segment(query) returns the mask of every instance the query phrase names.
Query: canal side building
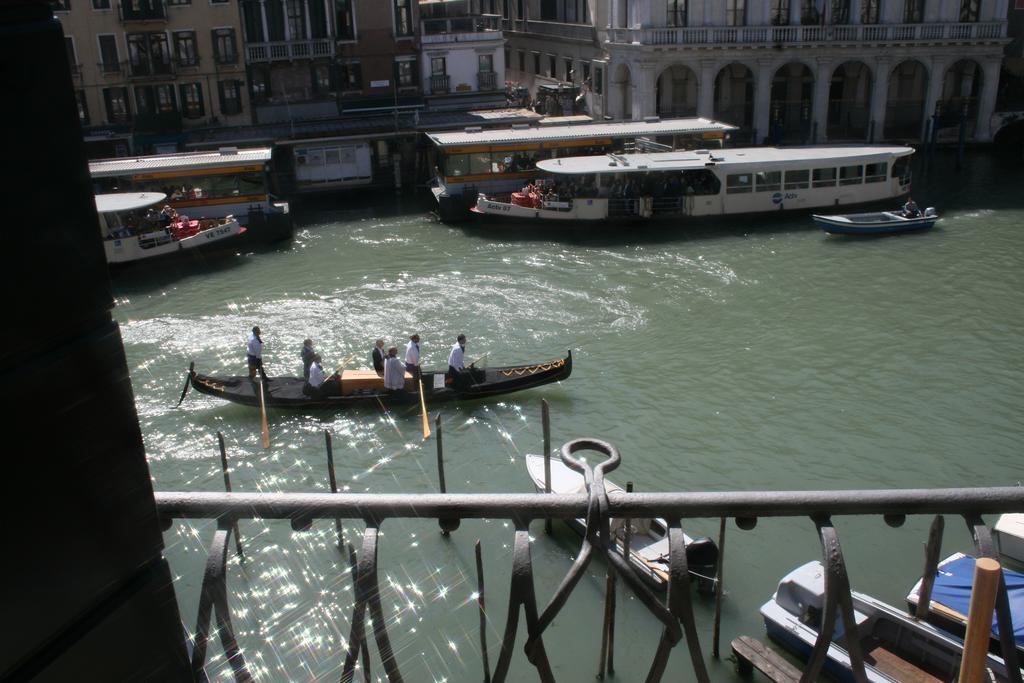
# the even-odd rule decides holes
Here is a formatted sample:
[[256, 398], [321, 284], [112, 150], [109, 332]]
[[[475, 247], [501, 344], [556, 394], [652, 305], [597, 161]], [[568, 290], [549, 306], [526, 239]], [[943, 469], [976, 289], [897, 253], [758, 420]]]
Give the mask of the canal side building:
[[80, 119], [90, 157], [117, 156], [136, 151], [148, 153], [177, 150], [191, 129], [248, 124], [250, 113], [244, 66], [240, 52], [241, 35], [237, 3], [224, 0], [58, 0], [50, 4], [64, 31], [67, 55], [72, 74]]
[[962, 119], [968, 140], [989, 141], [993, 135], [992, 122], [1007, 31], [1008, 0], [603, 0], [507, 0], [501, 9], [508, 45], [509, 77], [537, 92], [543, 86], [566, 81], [581, 88], [581, 102], [591, 116], [638, 120], [648, 116], [703, 116], [741, 126], [741, 135], [753, 141], [807, 142], [923, 139], [936, 124], [940, 135], [956, 135]]

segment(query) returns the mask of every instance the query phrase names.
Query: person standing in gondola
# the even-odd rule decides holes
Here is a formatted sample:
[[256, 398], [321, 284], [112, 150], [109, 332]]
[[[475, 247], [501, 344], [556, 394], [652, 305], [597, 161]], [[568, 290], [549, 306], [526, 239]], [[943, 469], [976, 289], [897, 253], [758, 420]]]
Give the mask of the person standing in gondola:
[[310, 377], [310, 369], [316, 355], [317, 355], [314, 349], [312, 340], [307, 338], [303, 341], [303, 346], [300, 353], [303, 364], [303, 377], [308, 381]]
[[414, 334], [410, 336], [410, 341], [407, 346], [405, 357], [405, 369], [412, 375], [415, 380], [418, 380], [420, 376], [420, 349], [419, 344], [420, 338], [418, 334]]
[[384, 339], [377, 339], [374, 347], [371, 353], [373, 367], [378, 376], [383, 376], [385, 369], [385, 360], [387, 356], [384, 347]]
[[466, 336], [459, 333], [456, 343], [452, 348], [448, 358], [448, 370], [447, 374], [454, 386], [459, 387], [464, 384], [465, 366], [465, 352]]
[[269, 381], [266, 375], [262, 360], [263, 343], [261, 337], [261, 332], [259, 326], [254, 326], [248, 339], [247, 344], [247, 359], [249, 375], [249, 379], [255, 379], [258, 369], [263, 379]]
[[398, 351], [397, 347], [390, 347], [385, 361], [384, 370], [384, 385], [386, 393], [396, 393], [404, 391], [405, 387], [405, 378], [406, 366], [398, 356]]
[[328, 378], [322, 366], [322, 357], [318, 354], [314, 352], [309, 371], [309, 375], [306, 382], [303, 387], [303, 393], [310, 396], [321, 398], [330, 394], [333, 392], [340, 393], [340, 376], [336, 373]]

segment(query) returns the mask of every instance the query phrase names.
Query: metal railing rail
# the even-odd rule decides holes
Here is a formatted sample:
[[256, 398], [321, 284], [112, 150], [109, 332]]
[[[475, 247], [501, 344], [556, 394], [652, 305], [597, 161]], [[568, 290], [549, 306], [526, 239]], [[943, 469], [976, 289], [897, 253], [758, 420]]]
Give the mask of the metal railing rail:
[[[515, 526], [508, 613], [497, 662], [491, 670], [487, 657], [483, 561], [476, 541], [481, 647], [485, 681], [505, 682], [511, 666], [522, 607], [526, 624], [525, 656], [543, 681], [555, 681], [543, 638], [595, 556], [603, 555], [609, 567], [599, 676], [613, 671], [614, 587], [617, 578], [632, 588], [641, 603], [661, 622], [662, 632], [645, 680], [660, 681], [672, 650], [685, 639], [697, 682], [709, 680], [695, 622], [681, 520], [692, 518], [721, 518], [719, 548], [724, 546], [725, 521], [732, 518], [740, 529], [752, 530], [760, 517], [808, 517], [820, 538], [825, 576], [825, 602], [821, 628], [801, 681], [816, 681], [824, 664], [838, 615], [848, 633], [856, 630], [850, 584], [833, 516], [881, 515], [888, 526], [900, 527], [908, 515], [937, 515], [929, 533], [917, 616], [926, 615], [941, 544], [944, 514], [964, 517], [981, 557], [996, 557], [996, 549], [981, 515], [1024, 511], [1024, 487], [881, 490], [641, 493], [605, 491], [604, 476], [618, 467], [622, 459], [614, 445], [595, 439], [575, 439], [561, 447], [561, 461], [585, 477], [586, 494], [445, 494], [440, 416], [435, 421], [441, 494], [337, 494], [330, 434], [325, 432], [331, 493], [231, 494], [224, 440], [218, 434], [227, 493], [157, 492], [155, 501], [165, 530], [177, 519], [216, 519], [217, 525], [208, 552], [198, 612], [192, 663], [197, 680], [203, 680], [211, 621], [214, 616], [224, 652], [237, 681], [252, 680], [233, 630], [227, 598], [226, 565], [231, 532], [235, 533], [238, 556], [244, 561], [237, 525], [239, 519], [288, 520], [295, 531], [309, 530], [314, 520], [335, 519], [339, 549], [344, 550], [340, 519], [362, 520], [366, 524], [360, 553], [347, 546], [355, 589], [355, 601], [341, 681], [354, 681], [356, 664], [361, 658], [364, 677], [369, 680], [370, 666], [366, 619], [368, 609], [380, 659], [388, 681], [403, 681], [387, 632], [378, 577], [378, 543], [381, 524], [396, 518], [435, 518], [446, 535], [456, 530], [461, 519], [486, 518], [511, 520]], [[530, 523], [536, 520], [586, 518], [586, 531], [579, 554], [546, 605], [539, 610], [530, 551]], [[629, 537], [621, 554], [610, 531], [610, 520], [642, 518], [666, 518], [669, 531], [668, 588], [665, 600], [652, 591], [629, 561]], [[1022, 683], [1005, 584], [1001, 584], [996, 610], [1009, 681]], [[855, 680], [865, 681], [864, 656], [852, 638], [848, 648]], [[581, 451], [597, 451], [606, 459], [592, 467], [575, 457]], [[723, 553], [718, 566], [716, 600], [722, 599]], [[550, 459], [548, 411], [544, 410], [545, 455]], [[716, 615], [712, 655], [718, 657], [718, 619]]]

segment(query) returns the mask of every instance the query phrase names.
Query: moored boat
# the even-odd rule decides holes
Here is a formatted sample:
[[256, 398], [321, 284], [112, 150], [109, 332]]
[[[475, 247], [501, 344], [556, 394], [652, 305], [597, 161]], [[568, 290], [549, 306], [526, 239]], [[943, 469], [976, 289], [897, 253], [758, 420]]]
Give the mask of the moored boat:
[[95, 195], [95, 201], [108, 264], [121, 264], [222, 247], [227, 242], [245, 234], [246, 230], [233, 216], [213, 219], [194, 219], [181, 215], [166, 217], [153, 215], [166, 196], [162, 193], [143, 192], [139, 193], [120, 193]]
[[[939, 563], [932, 588], [927, 620], [936, 626], [960, 636], [965, 632], [972, 590], [976, 558], [962, 553], [954, 553]], [[1008, 592], [1010, 613], [1013, 624], [1014, 638], [1018, 652], [1024, 655], [1024, 574], [1003, 567], [1003, 577]], [[920, 579], [912, 588], [906, 599], [910, 610], [915, 610], [920, 598], [922, 583]], [[999, 648], [999, 627], [997, 617], [993, 614], [992, 625], [992, 635], [993, 647]]]
[[[666, 589], [669, 579], [669, 553], [668, 524], [663, 518], [630, 520], [630, 563], [647, 583], [656, 589]], [[708, 592], [713, 589], [718, 560], [718, 549], [713, 540], [707, 537], [692, 538], [684, 533], [687, 563], [691, 577], [696, 580], [699, 591]], [[557, 458], [550, 460], [551, 478], [550, 487], [553, 494], [568, 494], [586, 492], [586, 486], [583, 474], [574, 471]], [[545, 492], [545, 470], [543, 455], [528, 454], [525, 459], [528, 472], [538, 492]], [[626, 528], [624, 519], [612, 519], [610, 526], [610, 531], [615, 540], [617, 552], [623, 553]], [[582, 536], [586, 533], [585, 519], [571, 519], [566, 521], [571, 528]], [[605, 489], [610, 492], [623, 490], [618, 486], [605, 479]]]
[[694, 219], [788, 211], [806, 211], [828, 207], [880, 204], [909, 193], [911, 182], [909, 158], [915, 151], [908, 146], [855, 146], [775, 148], [768, 147], [690, 150], [636, 154], [606, 154], [598, 156], [554, 158], [538, 162], [539, 180], [517, 192], [500, 195], [479, 193], [474, 212], [485, 217], [512, 218], [534, 222], [589, 222], [664, 219], [685, 223]]
[[[874, 683], [890, 683], [896, 681], [957, 681], [963, 650], [963, 640], [924, 622], [916, 620], [899, 610], [866, 594], [851, 591], [856, 632], [845, 632], [842, 618], [838, 616], [824, 664], [824, 671], [840, 681], [854, 681], [849, 649], [855, 640], [864, 658], [866, 679]], [[824, 569], [819, 561], [811, 561], [793, 570], [780, 581], [776, 593], [760, 609], [769, 636], [796, 656], [806, 659], [812, 651], [820, 630], [825, 607]], [[998, 681], [1008, 681], [1007, 670], [1002, 658], [990, 653], [985, 664]]]
[[814, 223], [825, 232], [831, 234], [864, 235], [890, 234], [929, 229], [940, 219], [933, 207], [928, 207], [922, 215], [908, 216], [901, 211], [886, 211], [839, 215], [812, 215]]
[[[340, 408], [361, 405], [377, 406], [379, 401], [389, 405], [418, 404], [420, 400], [419, 386], [407, 372], [405, 391], [385, 392], [382, 378], [371, 370], [343, 370], [338, 380], [325, 383], [325, 389], [312, 395], [304, 393], [305, 381], [302, 377], [271, 377], [264, 385], [265, 406], [270, 407], [301, 408]], [[454, 381], [443, 371], [423, 370], [421, 375], [424, 398], [427, 404], [486, 398], [532, 388], [567, 379], [573, 370], [571, 350], [566, 357], [544, 362], [511, 366], [467, 370]], [[196, 391], [236, 403], [253, 406], [260, 406], [260, 384], [246, 376], [214, 376], [201, 374], [190, 369], [190, 384]]]

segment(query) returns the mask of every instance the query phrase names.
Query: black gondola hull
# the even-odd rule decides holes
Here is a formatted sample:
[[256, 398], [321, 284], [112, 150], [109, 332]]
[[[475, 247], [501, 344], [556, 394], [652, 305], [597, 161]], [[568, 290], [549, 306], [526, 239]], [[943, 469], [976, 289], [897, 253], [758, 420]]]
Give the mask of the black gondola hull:
[[[424, 397], [428, 404], [479, 399], [512, 393], [567, 379], [572, 372], [572, 357], [570, 351], [565, 358], [539, 363], [471, 371], [455, 384], [445, 381], [445, 372], [425, 370], [422, 374]], [[294, 377], [272, 377], [264, 384], [266, 407], [297, 408], [340, 408], [364, 405], [399, 405], [418, 404], [420, 399], [417, 391], [386, 392], [382, 390], [366, 389], [344, 394], [340, 387], [330, 390], [319, 396], [308, 396], [303, 391], [305, 380]], [[198, 392], [240, 404], [258, 407], [260, 403], [260, 383], [245, 376], [211, 376], [193, 372], [189, 373], [191, 386]]]

